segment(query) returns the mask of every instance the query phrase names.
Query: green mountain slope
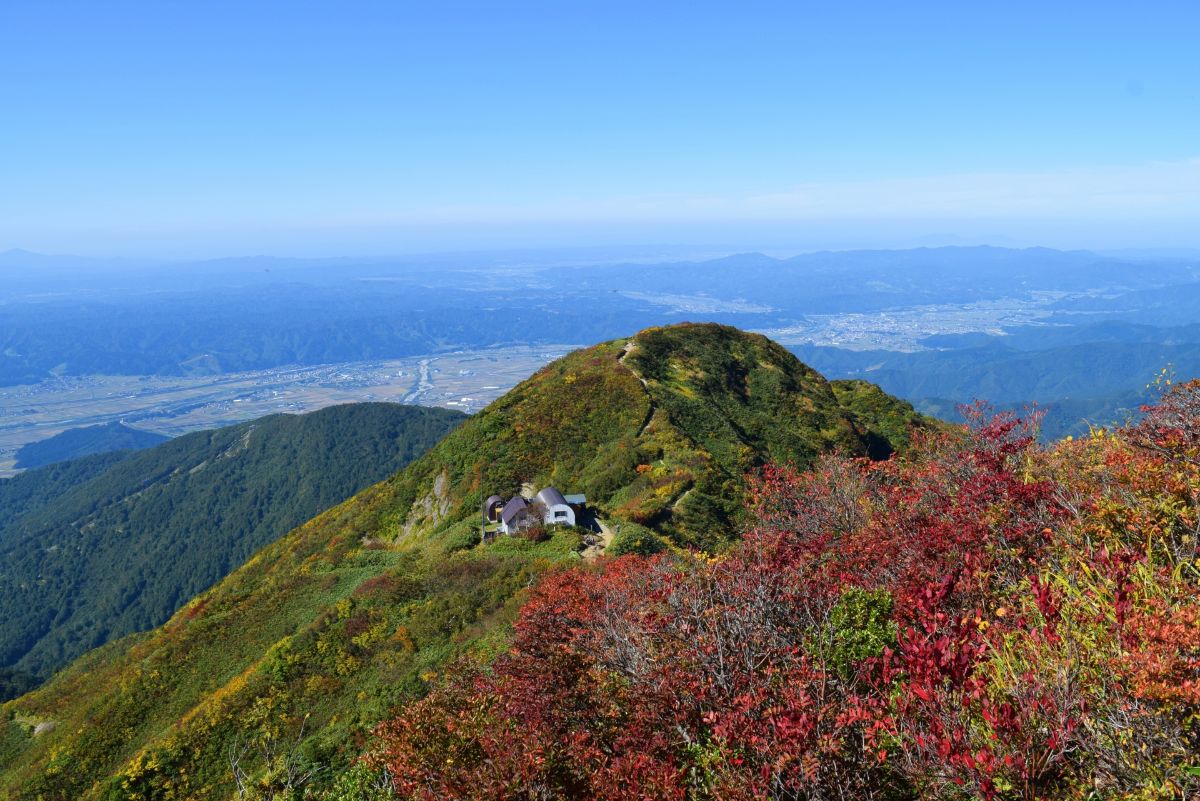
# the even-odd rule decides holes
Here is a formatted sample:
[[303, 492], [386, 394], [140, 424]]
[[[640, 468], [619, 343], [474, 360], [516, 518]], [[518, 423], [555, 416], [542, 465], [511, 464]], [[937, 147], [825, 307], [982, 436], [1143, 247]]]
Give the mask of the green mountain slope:
[[308, 415], [276, 415], [239, 425], [191, 434], [138, 453], [99, 455], [48, 466], [0, 482], [0, 665], [44, 677], [89, 649], [127, 634], [159, 625], [189, 599], [229, 573], [255, 551], [326, 508], [390, 474], [424, 452], [465, 417], [457, 412], [391, 404], [357, 404], [331, 407]]
[[[395, 480], [398, 507], [403, 511], [399, 532], [432, 528], [478, 507], [487, 495], [513, 493], [523, 482], [554, 485], [566, 492], [584, 492], [609, 515], [654, 527], [682, 545], [718, 546], [733, 528], [742, 505], [743, 475], [769, 459], [806, 465], [819, 453], [836, 448], [850, 454], [867, 454], [870, 441], [887, 437], [869, 428], [871, 421], [842, 406], [830, 383], [771, 340], [723, 326], [690, 324], [645, 330], [630, 340], [618, 340], [575, 353], [550, 365], [513, 390]], [[913, 414], [909, 404], [890, 398], [896, 417]], [[428, 492], [435, 484], [443, 489], [439, 499]]]
[[115, 451], [139, 450], [155, 446], [169, 440], [166, 436], [129, 427], [119, 422], [103, 424], [67, 430], [46, 439], [24, 445], [16, 453], [15, 467], [23, 469], [34, 468], [66, 460]]
[[5, 530], [13, 521], [51, 505], [66, 492], [103, 474], [114, 465], [132, 455], [129, 451], [118, 451], [59, 462], [42, 468], [24, 472], [10, 478], [0, 480], [0, 531]]
[[911, 434], [914, 430], [940, 425], [919, 413], [907, 402], [889, 395], [876, 385], [862, 380], [836, 380], [829, 383], [841, 406], [856, 419], [860, 426], [868, 431], [868, 449], [872, 458], [886, 458], [891, 452], [909, 447]]
[[[803, 464], [831, 447], [859, 454], [888, 437], [845, 408], [824, 379], [766, 338], [711, 324], [653, 329], [571, 354], [545, 368], [457, 429], [406, 469], [272, 543], [157, 630], [93, 650], [38, 691], [4, 705], [9, 721], [0, 738], [0, 788], [15, 798], [228, 798], [234, 795], [231, 753], [245, 772], [268, 782], [288, 765], [322, 782], [357, 754], [366, 732], [391, 709], [423, 694], [430, 676], [464, 648], [489, 653], [500, 647], [525, 590], [539, 574], [579, 557], [578, 531], [560, 529], [545, 543], [509, 538], [478, 545], [478, 509], [486, 494], [513, 492], [523, 481], [585, 493], [604, 518], [646, 523], [679, 543], [718, 548], [735, 533], [745, 472], [771, 458]], [[877, 422], [889, 417], [884, 402], [873, 413]], [[911, 406], [895, 403], [896, 415], [911, 415]]]

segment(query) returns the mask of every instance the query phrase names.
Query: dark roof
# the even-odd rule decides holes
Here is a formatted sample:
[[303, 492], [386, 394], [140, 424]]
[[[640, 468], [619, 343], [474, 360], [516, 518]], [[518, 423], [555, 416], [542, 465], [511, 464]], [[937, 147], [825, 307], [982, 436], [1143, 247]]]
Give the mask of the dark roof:
[[560, 491], [553, 487], [546, 487], [537, 493], [536, 500], [540, 502], [548, 508], [557, 505], [568, 505], [565, 499]]
[[503, 498], [498, 495], [492, 495], [485, 500], [483, 506], [483, 514], [485, 519], [489, 520], [495, 520], [495, 516], [493, 512], [496, 506], [503, 503]]
[[510, 523], [513, 519], [527, 508], [527, 504], [522, 497], [516, 496], [505, 505], [500, 514], [500, 520], [506, 525]]

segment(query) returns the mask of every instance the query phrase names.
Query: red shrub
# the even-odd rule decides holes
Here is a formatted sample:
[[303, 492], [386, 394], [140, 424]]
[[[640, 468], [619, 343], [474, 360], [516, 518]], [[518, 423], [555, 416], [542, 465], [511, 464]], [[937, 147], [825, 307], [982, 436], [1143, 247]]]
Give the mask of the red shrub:
[[[820, 798], [925, 797], [1037, 798], [1094, 792], [1172, 795], [1194, 782], [1180, 769], [1196, 744], [1200, 686], [1200, 608], [1180, 569], [1180, 551], [1160, 579], [1145, 579], [1160, 540], [1191, 519], [1187, 504], [1160, 504], [1164, 492], [1194, 492], [1200, 477], [1155, 468], [1167, 456], [1154, 452], [1136, 469], [1110, 455], [1128, 447], [1122, 440], [1096, 445], [1103, 457], [1089, 461], [1072, 444], [1046, 455], [1034, 445], [1029, 425], [1011, 416], [985, 417], [977, 409], [967, 430], [925, 438], [911, 458], [875, 464], [827, 458], [808, 474], [773, 466], [753, 480], [752, 526], [741, 545], [719, 558], [628, 557], [550, 575], [536, 588], [517, 621], [511, 650], [487, 669], [465, 664], [428, 698], [380, 727], [377, 761], [387, 767], [403, 797], [483, 799]], [[1113, 538], [1114, 522], [1153, 529], [1140, 551], [1121, 529], [1122, 551], [1092, 546]], [[847, 614], [852, 589], [888, 604]], [[1155, 428], [1159, 441], [1178, 441]]]

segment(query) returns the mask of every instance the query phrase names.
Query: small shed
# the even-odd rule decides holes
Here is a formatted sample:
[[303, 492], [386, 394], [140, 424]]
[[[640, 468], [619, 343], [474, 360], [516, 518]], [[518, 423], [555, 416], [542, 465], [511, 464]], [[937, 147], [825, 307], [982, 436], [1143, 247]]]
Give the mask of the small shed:
[[483, 517], [485, 522], [493, 523], [497, 521], [500, 512], [505, 505], [503, 498], [498, 495], [492, 495], [485, 500], [483, 507]]

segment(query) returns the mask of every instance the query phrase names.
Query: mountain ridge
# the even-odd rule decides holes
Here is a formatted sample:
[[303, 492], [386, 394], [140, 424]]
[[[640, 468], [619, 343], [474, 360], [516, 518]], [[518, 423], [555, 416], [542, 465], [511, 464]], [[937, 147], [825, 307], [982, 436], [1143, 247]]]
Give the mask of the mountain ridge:
[[[767, 338], [716, 325], [684, 324], [654, 329], [571, 353], [541, 370], [458, 428], [412, 464], [266, 546], [216, 586], [195, 598], [160, 628], [91, 651], [42, 688], [3, 707], [11, 720], [0, 736], [0, 783], [15, 799], [192, 796], [233, 797], [227, 754], [233, 743], [294, 741], [297, 758], [330, 770], [347, 764], [359, 739], [390, 710], [422, 696], [448, 660], [465, 651], [487, 654], [505, 648], [508, 628], [529, 586], [550, 569], [578, 560], [582, 544], [578, 530], [558, 529], [540, 543], [516, 537], [478, 545], [481, 498], [528, 482], [585, 492], [597, 512], [610, 520], [649, 525], [679, 546], [719, 550], [737, 534], [746, 473], [771, 460], [804, 464], [832, 449], [868, 454], [867, 418], [843, 409], [829, 383]], [[894, 401], [897, 416], [914, 414], [909, 405]], [[271, 765], [246, 759], [252, 770], [269, 772]]]
[[17, 450], [14, 466], [19, 469], [29, 469], [66, 460], [113, 451], [136, 451], [166, 442], [171, 437], [130, 427], [119, 421], [70, 429], [45, 439], [26, 444]]

